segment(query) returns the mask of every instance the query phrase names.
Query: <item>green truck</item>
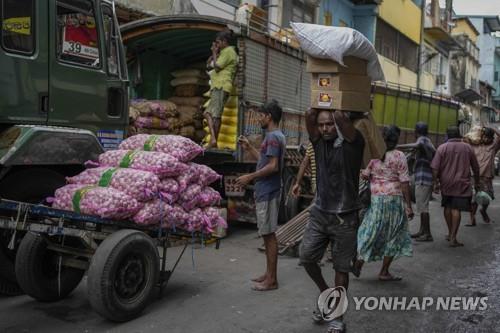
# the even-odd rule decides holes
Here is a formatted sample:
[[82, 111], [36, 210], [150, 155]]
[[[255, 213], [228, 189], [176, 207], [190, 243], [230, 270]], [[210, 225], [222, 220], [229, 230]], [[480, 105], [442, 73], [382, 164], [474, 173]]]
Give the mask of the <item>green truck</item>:
[[[171, 72], [193, 62], [204, 61], [208, 58], [211, 44], [219, 30], [231, 29], [236, 35], [234, 43], [240, 56], [236, 80], [238, 99], [238, 117], [235, 136], [242, 134], [250, 137], [255, 145], [260, 145], [261, 130], [251, 108], [271, 98], [278, 99], [284, 110], [282, 128], [287, 138], [287, 161], [284, 180], [284, 194], [288, 193], [302, 157], [298, 148], [307, 143], [304, 114], [310, 99], [310, 78], [305, 69], [305, 58], [302, 52], [285, 42], [248, 25], [208, 16], [172, 16], [148, 18], [118, 27], [113, 2], [101, 0], [0, 0], [2, 13], [0, 64], [0, 83], [4, 92], [0, 98], [0, 197], [30, 203], [42, 202], [65, 182], [65, 178], [81, 171], [85, 161], [94, 159], [106, 149], [114, 149], [127, 136], [129, 98], [166, 99], [171, 95]], [[387, 87], [383, 89], [374, 87], [373, 107], [377, 120], [382, 124], [395, 122], [410, 132], [417, 120], [435, 121], [430, 129], [436, 137], [443, 134], [445, 125], [456, 123], [456, 104], [415, 92], [406, 93]], [[256, 222], [252, 190], [233, 191], [231, 182], [234, 177], [255, 169], [255, 163], [238, 147], [234, 150], [217, 150], [206, 152], [202, 160], [224, 175], [224, 184], [219, 188], [227, 204], [229, 220]], [[19, 293], [14, 272], [14, 259], [20, 235], [14, 237], [10, 231], [0, 231], [0, 292], [6, 294]], [[285, 221], [297, 214], [300, 202], [283, 195], [281, 217]]]

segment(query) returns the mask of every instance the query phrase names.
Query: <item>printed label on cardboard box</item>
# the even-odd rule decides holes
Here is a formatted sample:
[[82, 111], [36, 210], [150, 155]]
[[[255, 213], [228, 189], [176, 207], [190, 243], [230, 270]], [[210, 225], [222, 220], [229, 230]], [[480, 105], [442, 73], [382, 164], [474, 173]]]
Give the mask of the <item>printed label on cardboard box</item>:
[[333, 103], [333, 99], [332, 95], [326, 92], [320, 92], [318, 96], [318, 106], [323, 107], [331, 107], [332, 103]]
[[319, 74], [317, 80], [317, 86], [321, 88], [328, 88], [332, 86], [332, 79], [331, 75], [325, 74]]

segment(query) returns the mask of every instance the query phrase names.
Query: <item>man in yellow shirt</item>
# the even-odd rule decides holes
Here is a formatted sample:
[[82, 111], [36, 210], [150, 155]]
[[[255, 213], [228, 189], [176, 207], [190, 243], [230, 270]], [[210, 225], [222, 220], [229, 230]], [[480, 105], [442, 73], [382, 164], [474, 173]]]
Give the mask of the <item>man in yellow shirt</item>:
[[211, 139], [208, 148], [217, 148], [217, 141], [221, 125], [221, 119], [225, 104], [227, 101], [233, 88], [233, 82], [237, 67], [238, 56], [233, 46], [229, 46], [229, 41], [232, 34], [228, 31], [222, 31], [217, 34], [215, 41], [212, 45], [211, 49], [212, 53], [211, 57], [207, 60], [207, 66], [211, 73], [210, 77], [211, 83], [210, 101], [204, 113], [210, 132]]

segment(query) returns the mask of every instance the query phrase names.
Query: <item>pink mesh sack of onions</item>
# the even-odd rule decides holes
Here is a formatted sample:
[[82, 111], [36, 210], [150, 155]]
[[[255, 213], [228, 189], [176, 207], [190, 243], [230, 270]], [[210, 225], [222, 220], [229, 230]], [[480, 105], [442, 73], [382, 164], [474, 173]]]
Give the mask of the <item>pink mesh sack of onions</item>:
[[215, 208], [209, 207], [210, 208], [202, 209], [198, 208], [190, 212], [188, 216], [187, 220], [185, 224], [180, 227], [190, 232], [203, 232], [208, 233], [212, 232], [219, 226], [223, 227], [227, 227], [226, 223]]
[[172, 123], [168, 120], [155, 117], [145, 117], [139, 116], [134, 122], [135, 127], [141, 128], [158, 129], [171, 129], [172, 127]]
[[146, 203], [145, 203], [143, 208], [133, 217], [133, 221], [138, 224], [145, 225], [160, 224], [158, 223], [162, 222], [164, 226], [171, 226], [175, 225], [175, 221], [172, 217], [174, 213], [171, 205], [159, 199], [155, 199]]
[[180, 175], [177, 179], [181, 191], [184, 191], [190, 184], [197, 183], [203, 186], [207, 186], [212, 183], [222, 178], [222, 176], [218, 174], [208, 166], [194, 163], [188, 163], [188, 170]]
[[219, 210], [213, 207], [207, 207], [203, 209], [203, 210], [211, 224], [211, 227], [214, 229], [218, 227], [227, 228], [227, 223], [225, 219], [219, 214]]
[[171, 178], [165, 178], [161, 180], [160, 190], [162, 198], [167, 202], [171, 204], [176, 202], [178, 199], [181, 191], [178, 183], [175, 179]]
[[90, 186], [83, 184], [70, 184], [56, 190], [53, 205], [54, 208], [71, 211], [84, 214], [92, 215], [96, 215], [103, 218], [116, 219], [125, 219], [130, 217], [137, 213], [143, 205], [130, 196], [122, 192], [112, 188]]
[[153, 199], [159, 191], [161, 183], [159, 178], [154, 173], [146, 171], [122, 168], [104, 167], [99, 167], [86, 170], [76, 176], [66, 178], [69, 184], [84, 184], [95, 185], [103, 187], [109, 187], [123, 192], [129, 195], [139, 201], [147, 201]]
[[217, 205], [220, 201], [222, 199], [220, 193], [210, 187], [203, 187], [199, 193], [195, 195], [192, 199], [187, 201], [185, 199], [181, 204], [185, 210], [189, 211], [196, 207], [200, 208], [204, 207]]
[[188, 169], [187, 165], [178, 161], [177, 159], [168, 154], [157, 152], [138, 151], [130, 150], [112, 150], [104, 153], [99, 156], [99, 164], [103, 166], [108, 166], [134, 169], [153, 172], [160, 177], [177, 176]]
[[173, 135], [159, 135], [137, 134], [123, 141], [120, 145], [120, 149], [132, 150], [137, 149], [147, 151], [154, 151], [166, 153], [176, 158], [182, 162], [188, 162], [203, 152], [203, 148], [190, 139], [181, 136]]

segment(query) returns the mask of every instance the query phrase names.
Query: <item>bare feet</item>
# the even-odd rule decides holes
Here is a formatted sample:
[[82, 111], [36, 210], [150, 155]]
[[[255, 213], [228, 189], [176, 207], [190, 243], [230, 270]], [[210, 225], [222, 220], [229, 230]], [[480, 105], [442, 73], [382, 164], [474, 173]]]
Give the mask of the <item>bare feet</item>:
[[363, 267], [364, 261], [362, 260], [357, 260], [353, 262], [352, 272], [355, 277], [359, 277], [361, 273], [362, 265]]
[[265, 280], [264, 281], [256, 284], [252, 287], [252, 290], [257, 291], [268, 291], [278, 289], [278, 284], [275, 280], [275, 282], [269, 282]]
[[258, 277], [251, 279], [251, 281], [259, 283], [263, 282], [267, 277], [267, 276], [268, 275], [264, 274], [262, 275], [259, 277]]
[[413, 238], [417, 238], [419, 237], [423, 234], [420, 230], [419, 232], [413, 234], [412, 233], [410, 237]]
[[445, 237], [446, 241], [450, 241], [450, 236], [448, 235], [446, 236]]
[[452, 241], [451, 241], [449, 246], [452, 247], [460, 247], [464, 246], [464, 244], [459, 242], [455, 240], [454, 240]]
[[211, 139], [207, 147], [207, 148], [211, 149], [209, 148], [217, 148], [217, 142], [218, 141], [214, 140]]

